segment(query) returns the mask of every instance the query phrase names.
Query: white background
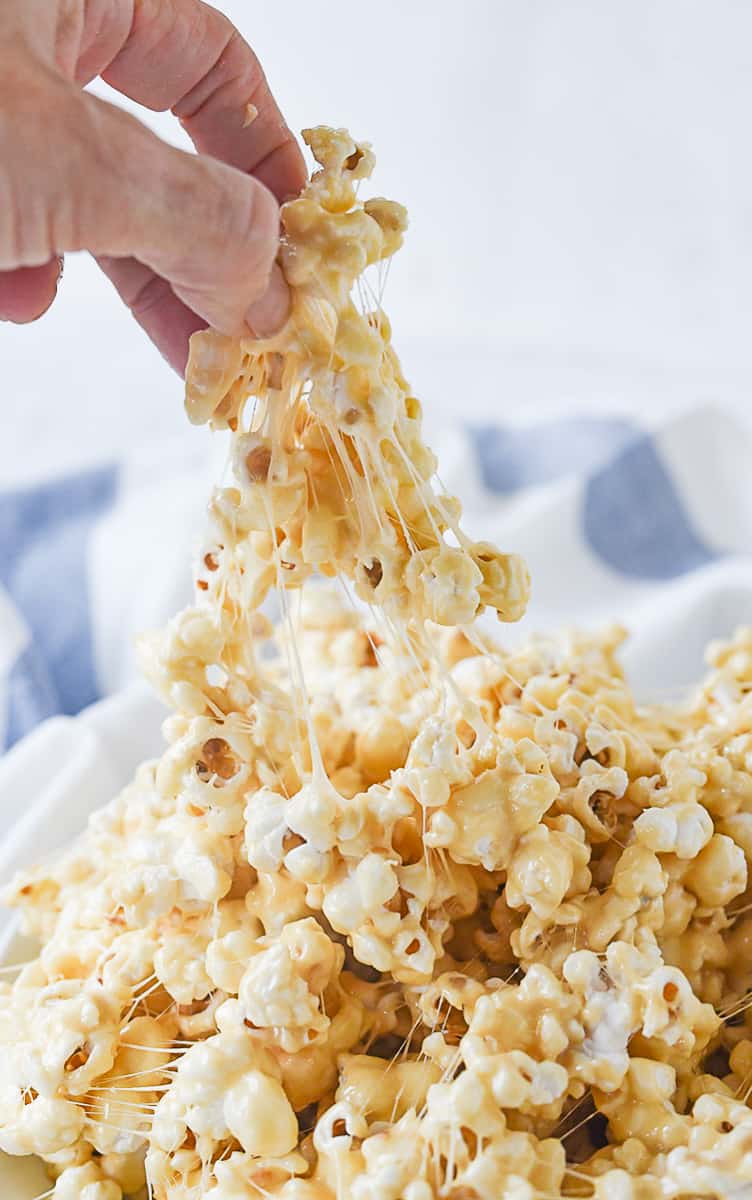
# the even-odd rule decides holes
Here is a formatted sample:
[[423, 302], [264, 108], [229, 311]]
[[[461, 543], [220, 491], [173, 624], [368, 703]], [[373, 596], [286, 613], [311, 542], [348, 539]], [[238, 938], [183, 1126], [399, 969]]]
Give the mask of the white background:
[[[379, 160], [374, 189], [407, 202], [413, 220], [406, 247], [391, 275], [386, 301], [406, 365], [431, 419], [472, 412], [519, 419], [536, 408], [642, 408], [653, 413], [702, 399], [719, 399], [745, 409], [752, 372], [752, 210], [749, 131], [752, 114], [752, 5], [741, 0], [381, 0], [378, 5], [331, 0], [225, 1], [220, 5], [256, 47], [292, 128], [319, 122], [345, 124], [374, 144]], [[160, 445], [199, 444], [205, 432], [188, 430], [181, 412], [181, 385], [136, 328], [92, 263], [82, 256], [69, 261], [58, 302], [42, 322], [26, 330], [0, 325], [2, 377], [0, 483], [23, 481], [112, 455], [147, 439]], [[179, 141], [182, 135], [170, 117], [143, 114], [163, 135]]]

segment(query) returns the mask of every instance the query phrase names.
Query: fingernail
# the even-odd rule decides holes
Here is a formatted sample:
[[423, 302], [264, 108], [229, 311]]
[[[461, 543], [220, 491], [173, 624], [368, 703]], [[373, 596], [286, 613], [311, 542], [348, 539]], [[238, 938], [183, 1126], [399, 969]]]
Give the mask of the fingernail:
[[245, 320], [252, 334], [258, 338], [269, 338], [280, 330], [288, 317], [290, 306], [290, 297], [289, 288], [279, 266], [274, 264], [268, 287], [263, 296], [252, 304], [246, 313]]

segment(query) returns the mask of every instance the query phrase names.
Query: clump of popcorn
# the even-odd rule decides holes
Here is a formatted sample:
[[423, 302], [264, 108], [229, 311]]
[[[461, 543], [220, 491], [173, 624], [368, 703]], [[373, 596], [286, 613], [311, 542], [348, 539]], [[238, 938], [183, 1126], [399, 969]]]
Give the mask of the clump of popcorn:
[[[485, 640], [471, 622], [484, 605], [505, 618], [519, 614], [527, 587], [523, 566], [462, 535], [456, 502], [433, 490], [433, 459], [420, 440], [420, 410], [402, 376], [380, 307], [365, 312], [351, 300], [354, 281], [397, 248], [406, 222], [399, 205], [358, 199], [356, 184], [371, 173], [372, 153], [342, 132], [317, 130], [307, 136], [321, 166], [304, 195], [285, 207], [282, 264], [294, 292], [290, 324], [269, 343], [232, 342], [207, 332], [195, 340], [188, 398], [192, 416], [231, 429], [236, 486], [216, 491], [193, 604], [143, 649], [150, 674], [171, 706], [164, 754], [92, 820], [82, 839], [55, 860], [19, 875], [8, 896], [41, 951], [0, 989], [0, 1150], [45, 1160], [59, 1200], [500, 1200], [544, 1200], [573, 1195], [613, 1200], [730, 1196], [752, 1182], [752, 784], [752, 631], [712, 649], [709, 676], [693, 698], [671, 707], [637, 705], [617, 661], [622, 630], [533, 639], [510, 653]], [[259, 609], [274, 589], [283, 615], [274, 629]], [[356, 594], [314, 579], [336, 575]]]
[[[12, 898], [44, 938], [42, 953], [0, 994], [0, 1145], [7, 1153], [37, 1153], [51, 1165], [60, 1195], [85, 1186], [96, 1200], [139, 1193], [147, 1177], [156, 1199], [270, 1195], [296, 1200], [393, 1197], [565, 1195], [575, 1179], [596, 1196], [684, 1196], [688, 1185], [722, 1192], [730, 1179], [752, 1180], [747, 1147], [752, 1089], [752, 985], [747, 880], [750, 845], [739, 832], [749, 806], [739, 772], [738, 726], [702, 689], [674, 715], [635, 704], [614, 657], [617, 636], [536, 640], [509, 655], [491, 646], [458, 657], [455, 634], [436, 632], [436, 654], [394, 686], [395, 645], [364, 663], [352, 614], [335, 591], [310, 597], [299, 621], [311, 720], [325, 771], [319, 784], [310, 756], [284, 788], [274, 776], [275, 739], [258, 739], [239, 713], [170, 718], [166, 756], [92, 821], [84, 838], [55, 864], [19, 877]], [[358, 734], [386, 709], [406, 746], [366, 784]], [[285, 677], [286, 630], [277, 657], [265, 659], [275, 690], [293, 705], [294, 680]], [[348, 773], [361, 782], [346, 795], [330, 782]], [[483, 717], [468, 735], [469, 704]], [[730, 788], [721, 802], [716, 779]]]
[[[355, 142], [346, 131], [317, 128], [303, 134], [320, 166], [302, 195], [283, 206], [281, 266], [292, 288], [292, 314], [279, 336], [261, 342], [229, 339], [210, 331], [193, 336], [187, 378], [187, 407], [190, 419], [232, 429], [235, 486], [218, 492], [213, 502], [211, 545], [207, 545], [199, 585], [208, 598], [220, 593], [244, 607], [261, 600], [273, 585], [297, 590], [313, 571], [348, 577], [361, 600], [383, 607], [395, 617], [433, 620], [443, 625], [469, 623], [487, 606], [503, 620], [517, 620], [524, 610], [530, 586], [523, 560], [468, 538], [459, 525], [460, 505], [434, 487], [436, 460], [421, 438], [421, 407], [405, 378], [391, 342], [391, 328], [365, 271], [381, 267], [401, 245], [408, 218], [402, 205], [380, 198], [362, 201], [358, 190], [374, 168], [369, 146]], [[247, 535], [242, 555], [232, 550], [238, 532]]]

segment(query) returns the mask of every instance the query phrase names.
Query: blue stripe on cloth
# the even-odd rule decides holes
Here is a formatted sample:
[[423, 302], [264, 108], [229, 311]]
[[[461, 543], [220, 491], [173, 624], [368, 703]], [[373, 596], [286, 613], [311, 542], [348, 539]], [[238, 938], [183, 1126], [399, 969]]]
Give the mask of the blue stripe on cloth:
[[59, 699], [47, 666], [32, 643], [24, 650], [16, 661], [7, 679], [7, 720], [4, 739], [6, 747], [10, 747], [38, 724], [60, 711]]
[[73, 714], [99, 697], [94, 661], [88, 580], [88, 539], [94, 523], [112, 504], [117, 491], [117, 467], [110, 465], [32, 488], [0, 492], [0, 580], [32, 632], [30, 645], [15, 665], [9, 680], [8, 717], [4, 743], [11, 745], [41, 719], [57, 712]]
[[474, 445], [484, 486], [491, 492], [508, 495], [527, 487], [544, 484], [569, 474], [589, 476], [585, 485], [582, 520], [588, 544], [608, 565], [623, 574], [646, 579], [668, 579], [686, 573], [718, 558], [719, 552], [705, 544], [693, 528], [681, 498], [650, 437], [631, 422], [616, 418], [583, 417], [562, 419], [535, 426], [517, 427], [490, 425], [470, 426], [467, 431]]
[[587, 481], [583, 504], [583, 523], [586, 536], [593, 550], [612, 567], [623, 574], [648, 579], [665, 580], [694, 570], [720, 557], [719, 552], [705, 544], [693, 528], [676, 488], [649, 435], [641, 435], [623, 449]]
[[467, 427], [477, 455], [483, 482], [488, 491], [509, 494], [527, 487], [546, 483], [566, 475], [587, 473], [596, 468], [638, 434], [637, 428], [628, 421], [614, 418], [583, 417], [557, 420], [544, 424], [522, 428], [486, 424]]

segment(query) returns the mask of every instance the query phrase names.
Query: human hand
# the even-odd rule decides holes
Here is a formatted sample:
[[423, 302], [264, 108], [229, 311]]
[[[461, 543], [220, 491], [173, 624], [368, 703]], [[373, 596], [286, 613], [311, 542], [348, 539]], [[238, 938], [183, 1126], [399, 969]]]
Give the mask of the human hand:
[[[176, 370], [184, 371], [190, 334], [208, 324], [227, 334], [275, 332], [288, 311], [288, 290], [275, 261], [279, 229], [279, 201], [298, 192], [306, 177], [303, 158], [274, 101], [255, 55], [224, 15], [199, 0], [1, 0], [0, 19], [0, 318], [21, 323], [37, 319], [54, 301], [64, 252], [86, 250], [93, 254], [141, 325]], [[98, 74], [120, 92], [152, 110], [174, 112], [200, 152], [196, 156], [169, 146], [128, 114], [81, 89]]]

